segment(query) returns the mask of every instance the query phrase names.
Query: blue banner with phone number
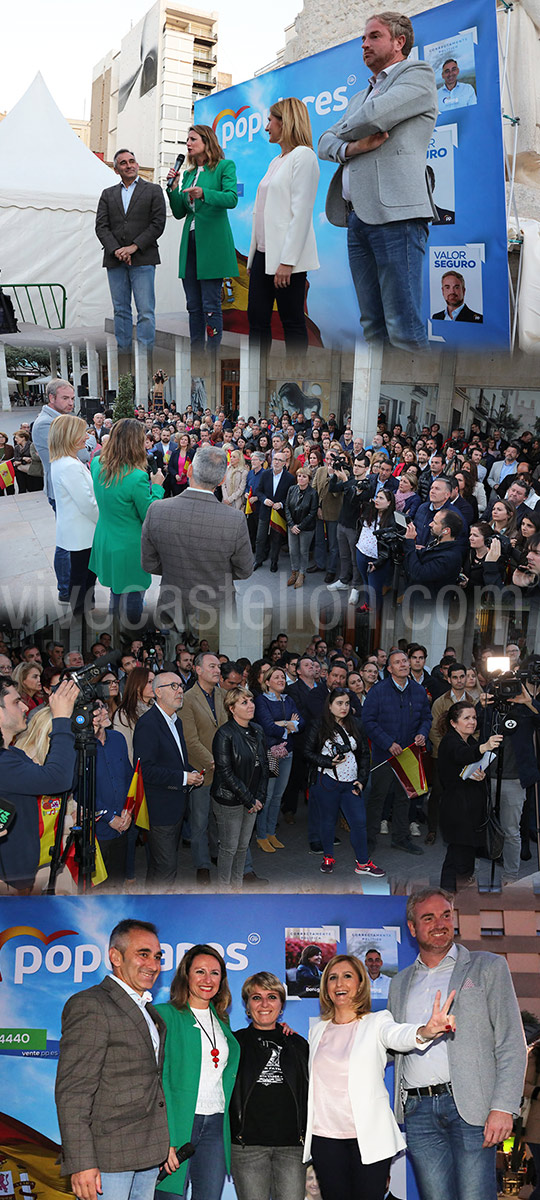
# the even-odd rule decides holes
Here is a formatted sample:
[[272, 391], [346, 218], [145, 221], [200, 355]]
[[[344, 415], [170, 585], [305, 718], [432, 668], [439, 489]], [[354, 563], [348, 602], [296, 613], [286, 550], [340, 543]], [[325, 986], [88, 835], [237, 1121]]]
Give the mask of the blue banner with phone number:
[[[195, 894], [178, 896], [132, 896], [50, 897], [0, 900], [0, 994], [1, 998], [0, 1067], [1, 1108], [10, 1117], [56, 1143], [59, 1137], [54, 1100], [54, 1084], [63, 1005], [75, 991], [93, 986], [110, 972], [107, 951], [109, 933], [117, 922], [129, 916], [156, 923], [164, 955], [162, 974], [153, 994], [156, 1000], [166, 1001], [177, 964], [191, 944], [212, 942], [224, 955], [232, 996], [231, 1027], [242, 1028], [246, 1020], [240, 991], [247, 976], [266, 969], [286, 981], [286, 930], [296, 933], [328, 928], [329, 940], [337, 938], [337, 952], [346, 952], [350, 936], [360, 957], [374, 939], [391, 971], [410, 965], [417, 952], [408, 931], [405, 916], [406, 897], [339, 895], [295, 896], [285, 895], [233, 897]], [[283, 1018], [298, 1032], [307, 1037], [310, 1021], [319, 1015], [318, 999], [289, 997]], [[394, 1194], [416, 1200], [418, 1195], [412, 1172], [402, 1155], [393, 1166], [392, 1187]], [[224, 1200], [234, 1200], [234, 1185], [226, 1184]], [[373, 1008], [385, 1007], [384, 998], [373, 1002]], [[387, 1071], [387, 1085], [392, 1088], [392, 1068]], [[18, 1145], [17, 1156], [24, 1160], [22, 1146]]]
[[[429, 338], [435, 348], [479, 350], [508, 348], [510, 323], [503, 149], [495, 0], [455, 0], [412, 18], [416, 41], [411, 55], [429, 62], [435, 71], [440, 111], [426, 162], [433, 172], [434, 197], [439, 221], [431, 225], [424, 271], [423, 311]], [[247, 333], [247, 259], [256, 189], [276, 151], [265, 132], [269, 106], [281, 97], [298, 96], [309, 106], [315, 149], [320, 135], [341, 117], [351, 97], [366, 87], [369, 73], [362, 60], [361, 37], [196, 101], [194, 122], [213, 126], [226, 156], [235, 160], [239, 184], [239, 206], [229, 214], [239, 261], [239, 279], [228, 285], [230, 293], [224, 304], [225, 327]], [[310, 344], [348, 346], [361, 335], [356, 298], [348, 266], [345, 230], [329, 225], [325, 215], [325, 198], [336, 164], [321, 162], [321, 175], [314, 211], [314, 225], [321, 268], [309, 274], [308, 310]], [[442, 274], [452, 268], [465, 278], [466, 304], [472, 316], [458, 321], [443, 319]]]

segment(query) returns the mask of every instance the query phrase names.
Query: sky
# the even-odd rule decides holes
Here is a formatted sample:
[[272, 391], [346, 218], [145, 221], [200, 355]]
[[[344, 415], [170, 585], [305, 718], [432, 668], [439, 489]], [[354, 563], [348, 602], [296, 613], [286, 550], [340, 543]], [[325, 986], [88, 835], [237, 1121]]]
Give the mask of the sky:
[[[89, 120], [92, 72], [94, 66], [109, 50], [120, 47], [121, 39], [152, 5], [152, 0], [93, 0], [91, 4], [78, 0], [26, 0], [23, 4], [12, 3], [3, 5], [0, 56], [0, 112], [9, 111], [26, 90], [39, 69], [64, 117]], [[302, 0], [275, 0], [261, 8], [261, 24], [254, 22], [254, 0], [195, 0], [193, 7], [205, 11], [217, 11], [219, 20], [219, 70], [232, 72], [234, 84], [251, 77], [255, 71], [273, 60], [285, 43], [284, 28], [293, 22], [302, 5]]]

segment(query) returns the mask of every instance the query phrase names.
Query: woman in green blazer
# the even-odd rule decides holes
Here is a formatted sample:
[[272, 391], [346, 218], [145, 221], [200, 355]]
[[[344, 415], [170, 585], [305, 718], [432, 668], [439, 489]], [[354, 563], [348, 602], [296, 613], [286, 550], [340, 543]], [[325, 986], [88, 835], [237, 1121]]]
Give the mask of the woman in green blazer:
[[235, 208], [238, 200], [235, 163], [225, 158], [213, 130], [206, 125], [196, 125], [189, 130], [187, 140], [188, 158], [180, 189], [178, 185], [178, 173], [171, 169], [168, 176], [168, 193], [173, 215], [184, 222], [180, 248], [179, 275], [183, 282], [189, 319], [191, 346], [204, 348], [206, 335], [207, 345], [215, 351], [220, 346], [223, 328], [221, 302], [223, 278], [239, 276], [233, 238], [226, 210]]
[[122, 595], [125, 620], [132, 624], [138, 624], [142, 612], [144, 592], [151, 582], [151, 576], [141, 568], [141, 529], [150, 503], [164, 496], [164, 477], [160, 469], [148, 478], [144, 426], [136, 420], [124, 418], [113, 424], [108, 443], [92, 461], [90, 466], [99, 515], [92, 547], [89, 569], [95, 573], [100, 583], [111, 589], [111, 611], [119, 612]]
[[220, 1200], [226, 1175], [230, 1170], [230, 1145], [229, 1105], [239, 1063], [240, 1047], [230, 1029], [226, 1010], [231, 1000], [224, 959], [212, 946], [198, 944], [184, 955], [171, 986], [170, 1003], [155, 1006], [167, 1026], [163, 1075], [163, 1085], [166, 1102], [171, 1146], [178, 1148], [190, 1141], [196, 1152], [158, 1186], [158, 1190], [178, 1198], [186, 1194], [188, 1177], [191, 1183], [191, 1200]]

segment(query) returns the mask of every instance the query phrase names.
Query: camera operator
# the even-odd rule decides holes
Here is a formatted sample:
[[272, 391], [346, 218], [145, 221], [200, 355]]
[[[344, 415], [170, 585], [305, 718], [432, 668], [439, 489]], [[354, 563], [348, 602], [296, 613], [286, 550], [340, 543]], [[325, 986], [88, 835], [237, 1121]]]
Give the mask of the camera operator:
[[375, 497], [362, 503], [360, 513], [361, 527], [356, 545], [358, 570], [365, 587], [369, 589], [375, 600], [375, 604], [378, 610], [382, 603], [383, 587], [390, 582], [392, 575], [392, 561], [388, 544], [384, 540], [384, 535], [396, 534], [395, 509], [395, 498], [393, 492], [383, 488]]
[[416, 549], [416, 528], [411, 522], [407, 527], [404, 546], [404, 568], [408, 584], [426, 584], [434, 595], [445, 584], [456, 583], [460, 574], [462, 559], [462, 548], [458, 541], [463, 530], [463, 520], [459, 513], [446, 509], [435, 512], [430, 524], [431, 538], [426, 548]]
[[329, 491], [334, 495], [341, 494], [343, 499], [337, 527], [337, 539], [340, 558], [340, 567], [339, 578], [329, 585], [329, 590], [345, 590], [350, 586], [349, 604], [354, 604], [358, 602], [362, 579], [358, 566], [356, 557], [357, 525], [363, 503], [375, 495], [375, 483], [368, 477], [369, 459], [362, 454], [354, 457], [352, 475], [346, 457], [337, 458], [334, 463], [334, 472], [329, 481]]
[[520, 821], [526, 798], [526, 791], [540, 782], [540, 771], [536, 757], [535, 734], [540, 727], [540, 707], [539, 684], [523, 677], [523, 673], [508, 672], [491, 683], [476, 707], [480, 736], [484, 739], [493, 732], [504, 733], [500, 820], [504, 833], [503, 866], [503, 880], [509, 883], [517, 881], [519, 872], [521, 844]]
[[512, 580], [514, 584], [524, 590], [525, 596], [538, 600], [540, 596], [540, 532], [529, 538], [526, 555], [526, 566], [520, 566], [513, 573]]
[[8, 833], [0, 842], [0, 881], [19, 892], [31, 891], [38, 866], [40, 853], [38, 795], [47, 794], [53, 795], [72, 789], [75, 767], [74, 737], [70, 720], [79, 690], [75, 682], [64, 680], [50, 698], [50, 707], [53, 718], [50, 749], [43, 767], [38, 765], [22, 751], [10, 746], [14, 738], [25, 730], [27, 707], [19, 696], [14, 683], [9, 677], [0, 678], [0, 769], [2, 798], [15, 807], [16, 815], [15, 821]]
[[490, 525], [485, 520], [471, 524], [469, 536], [469, 548], [466, 554], [459, 580], [460, 586], [468, 590], [478, 587], [500, 587], [503, 583], [511, 547], [510, 540], [503, 535], [493, 533]]

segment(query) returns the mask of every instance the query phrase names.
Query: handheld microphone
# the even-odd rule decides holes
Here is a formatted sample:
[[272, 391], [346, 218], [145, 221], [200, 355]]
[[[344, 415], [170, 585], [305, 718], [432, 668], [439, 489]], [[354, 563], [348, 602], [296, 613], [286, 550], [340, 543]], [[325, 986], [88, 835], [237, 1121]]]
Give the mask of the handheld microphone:
[[[174, 166], [174, 170], [176, 174], [178, 174], [185, 160], [185, 154], [179, 153], [176, 158]], [[174, 178], [166, 183], [166, 190], [169, 192], [171, 189], [174, 182]]]
[[[181, 1147], [176, 1148], [176, 1154], [180, 1165], [195, 1153], [195, 1148], [192, 1143], [188, 1142]], [[165, 1170], [165, 1165], [163, 1165], [160, 1170], [157, 1177], [157, 1184], [168, 1178], [169, 1173]]]

